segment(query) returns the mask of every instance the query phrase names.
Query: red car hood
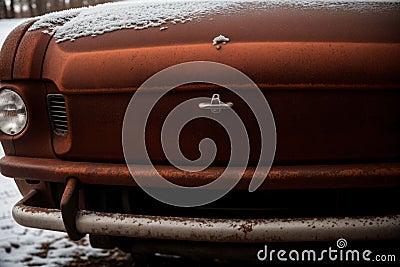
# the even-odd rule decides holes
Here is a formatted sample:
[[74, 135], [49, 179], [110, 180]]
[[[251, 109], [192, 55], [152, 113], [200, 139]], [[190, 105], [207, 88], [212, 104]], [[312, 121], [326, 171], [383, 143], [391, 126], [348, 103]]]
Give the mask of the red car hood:
[[[270, 105], [276, 121], [278, 143], [276, 152], [275, 163], [324, 162], [352, 160], [392, 160], [400, 157], [399, 120], [398, 92], [400, 81], [400, 35], [398, 23], [400, 15], [398, 3], [345, 4], [333, 6], [323, 5], [319, 7], [302, 5], [272, 6], [257, 8], [248, 3], [235, 12], [209, 13], [185, 23], [173, 24], [169, 22], [160, 26], [169, 26], [162, 32], [158, 26], [142, 30], [128, 29], [118, 30], [100, 35], [77, 38], [72, 42], [68, 40], [57, 43], [57, 32], [52, 37], [41, 29], [27, 32], [19, 43], [12, 72], [14, 79], [42, 79], [48, 82], [48, 92], [64, 94], [66, 98], [70, 129], [67, 137], [53, 136], [54, 152], [61, 158], [69, 160], [112, 162], [123, 162], [121, 142], [121, 129], [126, 107], [133, 93], [144, 81], [157, 72], [178, 63], [198, 60], [220, 62], [239, 69], [259, 85]], [[149, 140], [149, 153], [154, 162], [165, 163], [165, 156], [162, 151], [159, 130], [169, 111], [183, 100], [201, 96], [212, 97], [215, 87], [186, 87], [164, 98], [152, 119], [145, 137]], [[230, 148], [223, 130], [199, 120], [196, 125], [182, 132], [182, 151], [190, 158], [198, 158], [198, 151], [194, 149], [202, 138], [209, 137], [222, 145], [215, 162], [223, 165], [229, 156]], [[251, 162], [256, 162], [261, 140], [256, 123], [244, 104], [236, 105], [238, 114], [246, 119], [246, 127], [250, 129]], [[212, 43], [213, 39], [222, 34], [231, 40], [226, 44], [221, 44], [219, 51]], [[232, 93], [221, 91], [222, 97], [225, 101], [241, 102]], [[211, 135], [207, 129], [214, 129]]]
[[[398, 21], [400, 17], [399, 6], [395, 3], [383, 5], [363, 3], [344, 4], [331, 7], [321, 0], [321, 5], [307, 6], [307, 1], [292, 5], [279, 4], [276, 0], [277, 5], [268, 5], [264, 7], [262, 3], [245, 3], [238, 9], [227, 11], [222, 10], [223, 14], [214, 11], [187, 22], [172, 24], [170, 20], [161, 26], [168, 26], [166, 30], [161, 31], [159, 26], [141, 30], [129, 29], [118, 30], [100, 35], [78, 38], [73, 42], [68, 40], [57, 44], [55, 36], [49, 42], [49, 34], [42, 33], [43, 29], [28, 32], [22, 41], [14, 63], [14, 78], [43, 78], [53, 81], [62, 92], [80, 90], [93, 90], [113, 88], [118, 90], [137, 87], [149, 77], [158, 71], [178, 63], [197, 60], [213, 61], [227, 64], [242, 71], [259, 84], [392, 84], [400, 82], [397, 74], [400, 64]], [[213, 38], [221, 34], [230, 38], [230, 42], [217, 51], [212, 44]], [[90, 17], [90, 8], [85, 14]], [[39, 59], [45, 54], [44, 62]]]

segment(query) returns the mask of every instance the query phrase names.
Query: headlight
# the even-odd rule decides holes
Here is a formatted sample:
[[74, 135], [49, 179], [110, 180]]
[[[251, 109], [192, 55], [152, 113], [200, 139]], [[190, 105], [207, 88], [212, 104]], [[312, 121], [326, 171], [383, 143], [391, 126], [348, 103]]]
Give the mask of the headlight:
[[27, 121], [27, 112], [25, 104], [22, 99], [17, 93], [9, 89], [5, 89], [0, 92], [0, 130], [4, 133], [10, 135], [15, 135], [19, 133], [23, 130], [26, 125]]

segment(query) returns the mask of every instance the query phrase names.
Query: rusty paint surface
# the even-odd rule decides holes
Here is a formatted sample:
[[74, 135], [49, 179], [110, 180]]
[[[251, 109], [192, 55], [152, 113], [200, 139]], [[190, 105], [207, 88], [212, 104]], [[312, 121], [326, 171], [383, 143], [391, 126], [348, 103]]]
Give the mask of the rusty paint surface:
[[[6, 41], [0, 56], [0, 79], [7, 80], [14, 78], [27, 80], [7, 84], [28, 100], [29, 118], [27, 130], [12, 139], [0, 135], [6, 146], [6, 157], [0, 161], [1, 173], [11, 177], [65, 183], [70, 176], [77, 177], [82, 183], [136, 186], [122, 158], [121, 135], [122, 120], [127, 103], [138, 86], [156, 72], [177, 63], [196, 60], [208, 60], [227, 64], [244, 72], [260, 86], [273, 110], [277, 125], [279, 142], [276, 163], [283, 162], [291, 166], [274, 166], [260, 189], [352, 188], [400, 186], [400, 137], [399, 126], [400, 53], [399, 14], [397, 9], [376, 13], [371, 11], [363, 13], [301, 10], [279, 10], [266, 14], [261, 11], [244, 15], [218, 16], [212, 20], [205, 19], [171, 27], [161, 34], [157, 28], [144, 31], [123, 30], [91, 38], [80, 38], [73, 43], [67, 42], [57, 44], [49, 36], [38, 31], [25, 34], [27, 24], [16, 29]], [[69, 220], [64, 227], [62, 211], [31, 204], [34, 193], [29, 193], [13, 210], [14, 217], [21, 225], [72, 232], [165, 239], [229, 242], [248, 242], [326, 240], [350, 236], [357, 239], [398, 238], [400, 215], [377, 217], [315, 218], [299, 218], [246, 220], [145, 216], [78, 211], [75, 203], [63, 212]], [[181, 172], [166, 164], [155, 141], [150, 147], [158, 172], [171, 182], [185, 186], [196, 186], [213, 182], [225, 168], [213, 166], [199, 173]], [[46, 92], [65, 93], [69, 118], [70, 134], [65, 137], [51, 136], [44, 99]], [[159, 130], [159, 123], [167, 111], [183, 100], [199, 95], [206, 96], [218, 89], [227, 98], [223, 89], [196, 85], [178, 89], [172, 97], [158, 107], [152, 127]], [[200, 130], [195, 133], [188, 131], [182, 147], [191, 158], [197, 156], [192, 145], [205, 136]], [[219, 51], [210, 44], [217, 31], [233, 40]], [[251, 132], [257, 129], [244, 105], [233, 99], [240, 115], [247, 118], [246, 122]], [[236, 189], [247, 189], [254, 167], [248, 167]], [[75, 198], [66, 190], [63, 203], [72, 203]], [[155, 175], [146, 166], [142, 166], [142, 176]], [[372, 162], [376, 161], [389, 163], [341, 164], [337, 162]], [[158, 134], [149, 130], [149, 140], [158, 140]], [[44, 79], [46, 83], [30, 83], [28, 79]], [[253, 149], [258, 147], [257, 138], [251, 135]], [[207, 124], [200, 122], [195, 129], [208, 128]], [[36, 189], [49, 192], [49, 188], [42, 184]], [[20, 186], [25, 192], [30, 186], [20, 181]], [[224, 163], [227, 155], [221, 155], [218, 163]]]
[[51, 35], [45, 35], [39, 31], [34, 32], [26, 32], [21, 41], [20, 42], [15, 58], [14, 65], [13, 79], [40, 79], [41, 77], [42, 64], [47, 46], [51, 38]]
[[[278, 143], [275, 156], [275, 165], [300, 164], [330, 164], [334, 162], [349, 162], [353, 160], [370, 162], [395, 160], [400, 158], [400, 128], [392, 126], [400, 124], [400, 105], [400, 91], [398, 85], [313, 85], [299, 85], [260, 86], [273, 112], [276, 124]], [[122, 142], [122, 124], [127, 105], [132, 95], [128, 93], [120, 93], [116, 90], [105, 93], [87, 94], [75, 93], [66, 96], [70, 130], [68, 136], [63, 137], [53, 136], [53, 145], [56, 155], [64, 160], [123, 163]], [[145, 135], [148, 153], [155, 164], [168, 164], [161, 143], [161, 129], [166, 117], [176, 106], [185, 101], [197, 97], [211, 96], [218, 92], [224, 100], [234, 103], [234, 109], [246, 124], [251, 149], [249, 166], [257, 162], [261, 145], [261, 138], [256, 119], [247, 105], [241, 98], [226, 89], [210, 85], [195, 85], [179, 87], [166, 95], [158, 102], [149, 118]], [[181, 130], [180, 145], [183, 154], [192, 161], [200, 156], [198, 143], [205, 138], [212, 138], [219, 149], [213, 165], [226, 165], [230, 156], [230, 142], [225, 130], [218, 124], [208, 119], [198, 119], [190, 122]], [[143, 161], [142, 155], [137, 155], [136, 161]]]
[[396, 43], [352, 43], [330, 42], [259, 42], [231, 43], [220, 51], [216, 51], [214, 47], [207, 42], [203, 44], [186, 44], [156, 47], [134, 48], [80, 52], [63, 51], [61, 45], [51, 42], [47, 51], [43, 73], [43, 78], [52, 80], [63, 94], [67, 94], [85, 91], [93, 93], [112, 90], [118, 92], [122, 89], [132, 91], [143, 83], [149, 77], [155, 73], [173, 65], [190, 61], [213, 61], [229, 65], [247, 74], [256, 84], [399, 84], [399, 79], [395, 70], [400, 69], [400, 45]]
[[75, 241], [79, 240], [84, 237], [84, 234], [79, 233], [76, 227], [75, 219], [77, 215], [79, 206], [79, 180], [72, 177], [68, 179], [68, 180], [63, 194], [61, 200], [60, 204], [60, 208], [62, 216], [62, 218], [66, 231], [71, 239]]
[[[173, 64], [195, 60], [208, 60], [228, 64], [244, 72], [260, 86], [269, 102], [275, 117], [279, 143], [276, 154], [276, 164], [310, 164], [359, 161], [391, 161], [400, 158], [400, 128], [392, 126], [400, 123], [399, 97], [400, 39], [397, 23], [400, 14], [397, 7], [369, 9], [364, 12], [341, 10], [301, 10], [294, 7], [274, 10], [245, 10], [243, 14], [217, 15], [212, 20], [204, 19], [174, 26], [161, 33], [157, 28], [143, 31], [121, 30], [95, 37], [80, 38], [73, 42], [56, 43], [51, 38], [48, 49], [44, 51], [49, 35], [36, 31], [25, 34], [16, 57], [14, 72], [20, 79], [36, 79], [43, 60], [43, 74], [41, 78], [45, 79], [48, 92], [65, 93], [69, 118], [70, 133], [67, 137], [52, 136], [54, 155], [46, 152], [46, 157], [59, 157], [65, 160], [122, 163], [121, 132], [123, 115], [127, 104], [135, 89], [145, 80], [156, 72]], [[155, 132], [166, 113], [179, 101], [200, 95], [211, 95], [217, 88], [193, 86], [184, 88], [158, 107], [146, 138], [151, 140], [149, 149], [151, 158], [158, 164], [167, 164], [160, 147], [159, 133]], [[260, 146], [257, 126], [243, 103], [239, 105], [234, 97], [223, 91], [221, 97], [233, 99], [239, 115], [246, 118], [251, 144], [251, 166], [256, 161]], [[207, 135], [208, 123], [197, 122], [194, 126], [200, 130], [185, 129], [182, 146], [184, 154], [191, 158], [198, 156], [197, 145], [199, 140]], [[229, 147], [220, 129], [216, 129], [216, 143], [221, 143], [215, 165], [224, 165], [228, 157]], [[31, 146], [22, 137], [15, 141], [16, 152], [8, 145], [10, 155], [35, 156]], [[216, 31], [230, 37], [232, 41], [218, 52], [211, 44]], [[44, 142], [30, 142], [40, 147], [49, 148]], [[43, 122], [47, 121], [47, 113], [39, 113]], [[49, 135], [40, 130], [40, 136]]]
[[[273, 166], [266, 180], [260, 189], [289, 189], [322, 188], [387, 187], [400, 185], [400, 163], [375, 163], [373, 164], [315, 165], [281, 166]], [[85, 184], [106, 184], [136, 186], [125, 164], [71, 162], [54, 159], [46, 159], [6, 156], [0, 160], [1, 172], [6, 176], [24, 179], [35, 179], [45, 181], [65, 182], [71, 176], [76, 177]], [[180, 171], [171, 166], [156, 166], [157, 171], [166, 179], [174, 183], [186, 186], [196, 186], [205, 184], [217, 179], [224, 170], [224, 167], [212, 167], [200, 172], [192, 173]], [[248, 167], [236, 189], [246, 189], [254, 172], [254, 167]], [[154, 175], [148, 167], [142, 166], [142, 173], [143, 177]]]
[[27, 21], [15, 28], [8, 36], [3, 45], [1, 49], [0, 58], [0, 80], [4, 81], [12, 79], [14, 59], [20, 42], [23, 36], [28, 29], [33, 23], [35, 21]]
[[[361, 12], [342, 10], [311, 10], [292, 7], [258, 10], [244, 9], [238, 13], [214, 15], [210, 21], [208, 16], [198, 21], [175, 25], [162, 33], [156, 27], [142, 31], [132, 30], [121, 30], [94, 37], [79, 38], [75, 41], [58, 43], [52, 40], [49, 45], [44, 64], [43, 77], [54, 82], [62, 93], [112, 91], [133, 90], [142, 84], [148, 77], [165, 68], [178, 63], [197, 60], [206, 60], [220, 62], [239, 69], [248, 75], [258, 84], [394, 84], [399, 84], [399, 79], [396, 71], [399, 67], [400, 35], [398, 29], [399, 12], [396, 6], [385, 10], [377, 8]], [[218, 52], [211, 43], [217, 32], [230, 38], [231, 42]]]
[[[174, 26], [162, 33], [157, 29], [116, 31], [99, 36], [78, 39], [74, 42], [57, 43], [51, 39], [44, 62], [43, 75], [58, 92], [65, 94], [70, 118], [70, 134], [64, 138], [52, 137], [55, 154], [63, 160], [123, 163], [121, 133], [123, 117], [128, 102], [136, 88], [152, 75], [165, 68], [183, 62], [198, 60], [223, 63], [241, 70], [259, 85], [270, 105], [276, 121], [278, 145], [275, 159], [277, 164], [311, 164], [358, 160], [371, 161], [375, 160], [384, 161], [400, 158], [400, 130], [392, 125], [400, 124], [399, 89], [400, 79], [397, 71], [400, 67], [400, 37], [397, 24], [399, 14], [396, 7], [385, 11], [369, 10], [364, 12], [323, 10], [300, 10], [295, 8], [277, 9], [272, 11], [262, 10], [249, 10], [236, 14], [215, 15], [212, 20], [204, 19]], [[165, 156], [161, 148], [159, 130], [168, 112], [180, 102], [194, 97], [211, 95], [218, 90], [223, 98], [235, 104], [235, 111], [246, 120], [251, 144], [251, 166], [257, 161], [260, 145], [256, 124], [245, 104], [224, 89], [195, 85], [180, 88], [157, 105], [146, 133], [150, 157], [156, 164], [166, 164]], [[224, 165], [229, 157], [230, 148], [223, 130], [208, 122], [196, 121], [182, 131], [181, 145], [184, 155], [191, 159], [198, 158], [197, 146], [202, 137], [212, 138], [219, 147], [215, 165]], [[218, 52], [211, 44], [216, 32], [226, 34], [232, 41]], [[213, 134], [207, 131], [210, 127], [214, 129]]]

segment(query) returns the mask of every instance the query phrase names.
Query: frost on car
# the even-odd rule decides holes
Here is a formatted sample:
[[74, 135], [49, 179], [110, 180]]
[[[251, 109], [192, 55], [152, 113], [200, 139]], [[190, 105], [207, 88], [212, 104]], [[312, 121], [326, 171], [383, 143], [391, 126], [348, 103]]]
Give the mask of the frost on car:
[[[222, 245], [233, 249], [248, 243], [329, 241], [345, 238], [349, 240], [387, 240], [400, 238], [400, 212], [398, 204], [400, 189], [400, 75], [400, 35], [398, 28], [400, 6], [398, 2], [252, 1], [173, 1], [141, 2], [133, 1], [59, 12], [28, 20], [16, 28], [6, 39], [0, 54], [0, 138], [6, 155], [0, 162], [2, 174], [15, 179], [24, 197], [13, 209], [14, 220], [25, 226], [67, 232], [74, 241], [89, 233], [93, 247], [129, 246], [134, 243], [136, 250], [189, 254], [188, 247], [170, 245], [185, 242], [199, 248]], [[255, 192], [249, 192], [248, 187], [260, 154], [261, 138], [258, 124], [250, 107], [239, 97], [225, 88], [211, 84], [197, 83], [183, 85], [167, 93], [155, 106], [149, 117], [144, 137], [151, 162], [166, 180], [184, 186], [200, 186], [218, 179], [230, 159], [231, 145], [224, 129], [213, 120], [195, 119], [182, 128], [179, 138], [180, 150], [189, 160], [200, 158], [199, 143], [206, 138], [212, 139], [218, 149], [212, 164], [203, 170], [192, 173], [179, 170], [169, 163], [161, 145], [161, 128], [169, 113], [182, 102], [199, 96], [230, 103], [246, 127], [250, 144], [250, 156], [244, 172], [238, 184], [223, 198], [204, 206], [185, 208], [166, 205], [152, 198], [137, 186], [126, 165], [122, 145], [122, 130], [125, 111], [136, 90], [152, 75], [173, 65], [193, 61], [205, 61], [222, 63], [241, 71], [257, 84], [270, 105], [276, 124], [277, 143], [274, 163], [264, 182]], [[143, 165], [142, 176], [151, 176]]]

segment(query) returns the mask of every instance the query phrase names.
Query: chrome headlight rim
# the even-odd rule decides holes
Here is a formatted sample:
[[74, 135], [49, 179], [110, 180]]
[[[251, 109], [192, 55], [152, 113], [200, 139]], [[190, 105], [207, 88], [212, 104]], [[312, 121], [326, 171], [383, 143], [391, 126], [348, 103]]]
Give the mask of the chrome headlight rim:
[[[12, 88], [8, 87], [0, 88], [0, 133], [9, 136], [13, 137], [23, 132], [28, 124], [28, 113], [27, 106], [21, 94]], [[3, 114], [10, 111], [4, 110], [5, 106], [11, 107], [11, 113], [16, 112], [14, 117], [18, 117], [16, 121], [9, 122], [13, 124], [17, 127], [12, 127], [8, 126], [8, 129], [5, 127], [7, 123], [6, 120], [11, 120], [13, 115], [7, 114], [5, 118]], [[8, 101], [3, 99], [9, 97], [8, 102], [12, 102], [11, 98], [13, 97], [14, 103], [2, 103]], [[8, 119], [7, 116], [11, 116]]]

